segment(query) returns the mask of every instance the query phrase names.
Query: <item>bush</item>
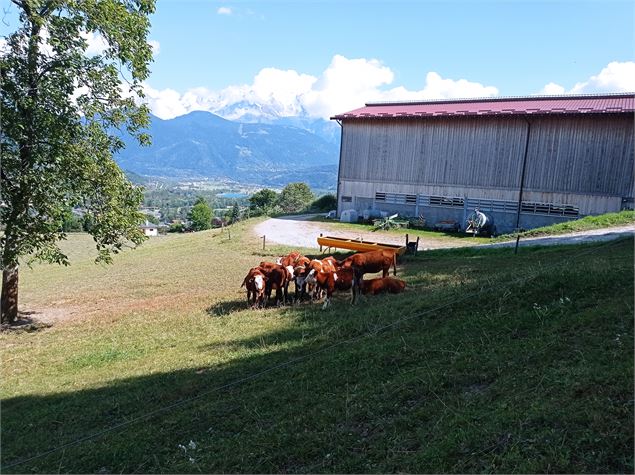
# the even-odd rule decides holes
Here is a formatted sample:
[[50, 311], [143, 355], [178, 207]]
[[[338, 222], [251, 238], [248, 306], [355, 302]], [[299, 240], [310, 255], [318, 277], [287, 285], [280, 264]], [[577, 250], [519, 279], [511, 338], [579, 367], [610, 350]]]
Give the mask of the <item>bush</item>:
[[169, 226], [168, 231], [170, 233], [180, 233], [185, 232], [185, 226], [181, 223], [174, 223]]
[[83, 219], [70, 211], [64, 218], [62, 228], [64, 232], [80, 232], [84, 230], [83, 225]]
[[198, 231], [210, 229], [213, 213], [211, 208], [204, 198], [199, 197], [189, 213], [188, 218], [191, 222], [191, 229], [194, 231]]
[[337, 208], [337, 197], [332, 194], [327, 194], [320, 197], [311, 203], [311, 209], [318, 211], [324, 211], [326, 212]]
[[315, 197], [307, 184], [302, 182], [289, 183], [282, 191], [278, 203], [284, 212], [289, 213], [299, 212], [305, 210]]

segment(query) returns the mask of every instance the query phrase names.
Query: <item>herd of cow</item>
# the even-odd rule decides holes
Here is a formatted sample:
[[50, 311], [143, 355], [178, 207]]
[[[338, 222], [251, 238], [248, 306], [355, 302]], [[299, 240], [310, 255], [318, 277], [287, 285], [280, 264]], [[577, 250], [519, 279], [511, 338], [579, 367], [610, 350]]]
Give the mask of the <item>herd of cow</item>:
[[[327, 308], [335, 291], [352, 291], [351, 303], [355, 303], [359, 294], [401, 293], [406, 287], [404, 280], [388, 277], [390, 267], [393, 266], [393, 275], [396, 275], [396, 253], [389, 250], [378, 250], [369, 252], [355, 254], [341, 261], [330, 256], [320, 260], [308, 258], [295, 251], [286, 256], [278, 258], [276, 263], [262, 261], [259, 266], [250, 269], [241, 286], [246, 288], [248, 305], [257, 308], [265, 307], [271, 298], [272, 292], [275, 288], [275, 305], [289, 302], [288, 288], [292, 281], [295, 286], [295, 294], [292, 301], [296, 302], [304, 299], [317, 300], [325, 297], [323, 308]], [[383, 274], [382, 278], [363, 280], [365, 273], [375, 273], [381, 270]]]

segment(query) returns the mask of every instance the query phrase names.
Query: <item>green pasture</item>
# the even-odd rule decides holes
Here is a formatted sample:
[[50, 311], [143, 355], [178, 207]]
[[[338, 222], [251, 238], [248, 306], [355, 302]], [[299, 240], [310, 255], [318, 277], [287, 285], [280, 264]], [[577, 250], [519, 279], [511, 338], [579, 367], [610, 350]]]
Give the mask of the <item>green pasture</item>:
[[254, 311], [248, 309], [240, 284], [249, 267], [291, 250], [282, 246], [266, 248], [251, 229], [256, 219], [232, 227], [231, 236], [218, 230], [156, 238], [116, 257], [113, 266], [94, 266], [89, 237], [72, 234], [66, 244], [73, 264], [68, 268], [40, 265], [22, 271], [20, 295], [25, 317], [49, 321], [0, 333], [3, 473], [235, 473], [384, 473], [391, 472], [610, 473], [633, 472], [633, 239], [595, 245], [521, 249], [516, 257], [510, 249], [462, 249], [425, 252], [403, 258], [397, 270], [408, 285], [405, 294], [369, 297], [350, 307], [348, 294], [337, 296], [328, 310], [311, 303]]

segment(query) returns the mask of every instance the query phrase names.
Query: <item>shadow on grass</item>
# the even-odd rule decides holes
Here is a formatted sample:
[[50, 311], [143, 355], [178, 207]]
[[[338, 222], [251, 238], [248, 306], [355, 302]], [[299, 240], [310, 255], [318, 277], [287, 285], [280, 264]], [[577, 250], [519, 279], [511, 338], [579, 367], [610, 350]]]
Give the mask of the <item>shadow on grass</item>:
[[40, 312], [30, 311], [18, 311], [18, 318], [12, 324], [4, 323], [0, 325], [0, 332], [9, 332], [18, 333], [23, 332], [30, 333], [35, 332], [52, 327], [52, 323], [40, 321], [37, 316], [41, 314]]
[[245, 298], [226, 301], [220, 301], [210, 306], [206, 310], [207, 314], [213, 317], [224, 317], [232, 314], [233, 313], [250, 309], [250, 307]]
[[226, 317], [238, 312], [249, 310], [280, 309], [292, 309], [302, 305], [304, 305], [312, 303], [307, 296], [301, 300], [295, 298], [295, 291], [291, 283], [286, 304], [282, 304], [282, 301], [278, 304], [275, 303], [275, 289], [272, 293], [272, 296], [266, 306], [262, 308], [254, 309], [247, 303], [246, 298], [224, 301], [220, 301], [210, 306], [204, 311], [212, 317]]

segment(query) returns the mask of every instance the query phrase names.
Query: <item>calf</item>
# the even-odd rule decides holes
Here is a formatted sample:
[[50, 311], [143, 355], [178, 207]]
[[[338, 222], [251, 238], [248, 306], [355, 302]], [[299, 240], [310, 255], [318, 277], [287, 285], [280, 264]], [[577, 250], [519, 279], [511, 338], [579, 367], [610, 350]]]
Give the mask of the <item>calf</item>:
[[263, 261], [258, 268], [267, 278], [265, 291], [266, 299], [270, 298], [272, 290], [276, 290], [275, 300], [278, 305], [282, 299], [282, 303], [286, 303], [288, 298], [288, 285], [291, 279], [291, 274], [290, 270], [280, 265]]
[[396, 275], [396, 252], [384, 249], [362, 253], [358, 253], [351, 256], [344, 260], [341, 264], [342, 269], [352, 268], [355, 276], [352, 290], [353, 294], [353, 304], [360, 290], [364, 273], [373, 273], [382, 271], [382, 277], [387, 277], [392, 264], [393, 267], [393, 275]]
[[277, 259], [276, 263], [285, 267], [291, 266], [294, 268], [298, 266], [303, 266], [310, 262], [310, 259], [302, 255], [298, 251], [294, 251], [284, 257], [281, 257]]
[[307, 293], [307, 285], [306, 278], [309, 271], [307, 267], [303, 265], [294, 268], [294, 272], [293, 276], [295, 284], [295, 301], [301, 300]]
[[354, 279], [354, 273], [352, 269], [341, 269], [337, 271], [327, 271], [316, 274], [315, 279], [317, 287], [325, 291], [326, 293], [326, 297], [322, 308], [325, 309], [329, 306], [332, 295], [335, 290], [342, 291], [350, 290], [352, 287]]
[[339, 268], [337, 260], [331, 256], [330, 256], [320, 260], [314, 259], [306, 266], [307, 270], [305, 281], [309, 286], [315, 286], [315, 291], [313, 297], [318, 298], [320, 297], [319, 293], [323, 289], [319, 286], [315, 285], [317, 276], [320, 274], [336, 272]]
[[267, 279], [266, 277], [259, 268], [251, 268], [240, 287], [246, 287], [247, 293], [247, 299], [248, 305], [251, 305], [253, 309], [264, 305], [266, 283]]
[[363, 294], [368, 294], [375, 295], [386, 292], [395, 294], [403, 292], [406, 286], [405, 281], [390, 277], [385, 277], [383, 278], [378, 278], [367, 280], [363, 280], [362, 283], [361, 290]]

